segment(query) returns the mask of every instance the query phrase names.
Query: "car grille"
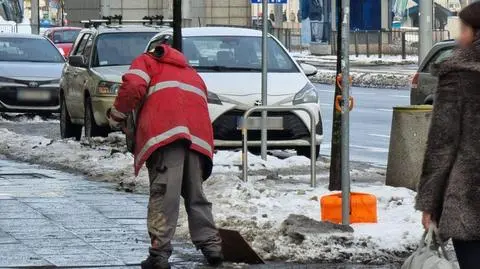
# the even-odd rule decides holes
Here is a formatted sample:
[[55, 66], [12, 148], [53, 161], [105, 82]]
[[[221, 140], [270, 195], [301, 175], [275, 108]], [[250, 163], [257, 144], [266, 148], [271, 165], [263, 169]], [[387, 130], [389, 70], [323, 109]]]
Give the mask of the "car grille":
[[50, 91], [51, 96], [49, 100], [39, 101], [24, 100], [20, 100], [17, 98], [18, 90], [24, 90], [28, 88], [21, 87], [23, 88], [9, 87], [0, 87], [0, 101], [7, 105], [14, 106], [57, 106], [59, 103], [58, 95], [59, 89], [55, 88], [43, 87], [38, 90], [45, 91]]
[[[304, 138], [309, 136], [309, 131], [301, 119], [293, 113], [289, 112], [269, 112], [268, 117], [282, 117], [284, 130], [268, 130], [268, 139], [274, 141], [299, 139]], [[218, 140], [241, 140], [242, 138], [241, 130], [237, 129], [238, 120], [243, 117], [244, 111], [233, 110], [222, 115], [213, 122], [214, 138]], [[248, 136], [249, 140], [261, 140], [261, 130], [248, 130]], [[253, 113], [252, 117], [260, 117], [262, 113]], [[320, 129], [320, 135], [322, 130], [321, 123], [317, 128], [317, 134]]]

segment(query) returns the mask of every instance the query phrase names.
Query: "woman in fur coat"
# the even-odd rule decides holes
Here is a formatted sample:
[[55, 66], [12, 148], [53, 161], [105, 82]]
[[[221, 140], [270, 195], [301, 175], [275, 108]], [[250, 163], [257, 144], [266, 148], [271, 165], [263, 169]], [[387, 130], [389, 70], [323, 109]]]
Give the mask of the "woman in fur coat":
[[458, 42], [459, 48], [455, 50], [452, 56], [438, 66], [439, 80], [423, 169], [415, 208], [423, 212], [422, 222], [425, 228], [429, 227], [431, 221], [437, 223], [442, 241], [452, 239], [461, 269], [480, 269], [480, 2], [476, 2], [463, 9], [459, 14], [461, 21], [461, 32]]

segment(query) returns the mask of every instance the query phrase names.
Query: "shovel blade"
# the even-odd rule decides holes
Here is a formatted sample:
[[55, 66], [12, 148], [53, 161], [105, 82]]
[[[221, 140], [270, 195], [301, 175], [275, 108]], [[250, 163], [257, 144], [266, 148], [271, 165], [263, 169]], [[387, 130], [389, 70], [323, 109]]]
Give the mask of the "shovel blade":
[[232, 230], [223, 229], [219, 229], [220, 236], [222, 240], [222, 246], [224, 257], [226, 261], [235, 263], [258, 264], [263, 264], [265, 263], [262, 259], [251, 247], [245, 239], [241, 236], [239, 232]]

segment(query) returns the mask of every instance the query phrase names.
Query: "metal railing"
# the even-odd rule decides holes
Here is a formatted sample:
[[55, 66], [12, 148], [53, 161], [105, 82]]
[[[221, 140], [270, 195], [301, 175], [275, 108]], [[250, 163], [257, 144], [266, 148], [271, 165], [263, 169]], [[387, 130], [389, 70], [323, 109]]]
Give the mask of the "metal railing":
[[309, 109], [304, 107], [294, 106], [258, 106], [250, 109], [245, 112], [243, 118], [243, 122], [241, 127], [242, 131], [242, 158], [243, 180], [246, 182], [248, 179], [248, 127], [248, 120], [252, 113], [257, 112], [277, 112], [304, 111], [309, 115], [310, 119], [310, 130], [311, 138], [310, 136], [311, 157], [311, 167], [310, 171], [311, 175], [311, 187], [316, 187], [316, 123], [316, 117], [314, 112]]
[[[356, 31], [351, 31], [350, 35], [351, 44], [350, 53], [355, 54], [357, 56], [361, 54], [369, 57], [376, 54], [380, 58], [384, 55], [400, 55], [405, 59], [407, 55], [417, 55], [419, 47], [419, 30], [388, 30], [368, 31], [358, 30]], [[451, 39], [450, 32], [447, 30], [434, 30], [432, 37], [434, 43]], [[335, 55], [337, 50], [336, 37], [337, 31], [332, 31], [330, 36], [331, 54]]]

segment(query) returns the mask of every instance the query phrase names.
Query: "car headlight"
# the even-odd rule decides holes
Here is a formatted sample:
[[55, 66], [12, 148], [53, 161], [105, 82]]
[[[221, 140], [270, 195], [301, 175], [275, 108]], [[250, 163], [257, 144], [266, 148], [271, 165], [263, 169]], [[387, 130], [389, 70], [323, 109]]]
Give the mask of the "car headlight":
[[208, 90], [207, 102], [210, 104], [222, 105], [222, 103], [218, 95], [216, 95], [216, 94], [209, 91]]
[[307, 103], [318, 103], [318, 93], [316, 88], [313, 84], [309, 83], [307, 83], [302, 90], [297, 93], [294, 98], [293, 103], [295, 105]]
[[120, 89], [121, 84], [112, 82], [111, 82], [104, 81], [100, 82], [98, 86], [97, 91], [98, 94], [109, 95], [115, 95], [117, 94], [119, 89]]

